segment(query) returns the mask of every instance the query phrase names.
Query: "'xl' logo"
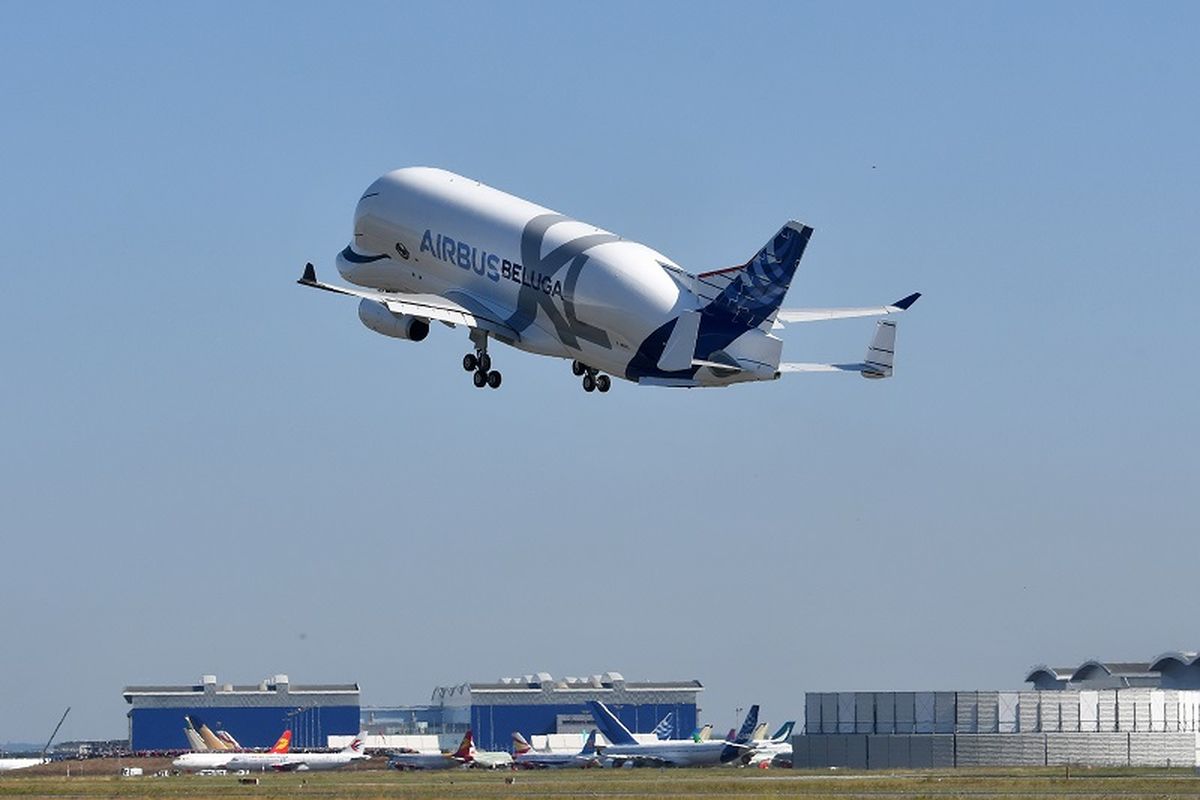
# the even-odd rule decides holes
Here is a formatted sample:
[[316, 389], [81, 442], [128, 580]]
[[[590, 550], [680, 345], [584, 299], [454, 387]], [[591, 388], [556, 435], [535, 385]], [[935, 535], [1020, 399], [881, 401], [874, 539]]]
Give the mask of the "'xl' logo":
[[578, 340], [583, 339], [608, 349], [612, 346], [605, 331], [578, 319], [575, 312], [574, 291], [580, 273], [588, 258], [585, 251], [595, 246], [620, 240], [618, 236], [608, 233], [587, 234], [573, 239], [560, 245], [543, 257], [542, 248], [547, 231], [556, 223], [572, 220], [561, 214], [545, 214], [534, 217], [526, 224], [522, 233], [521, 246], [522, 263], [527, 271], [552, 276], [566, 264], [567, 268], [562, 290], [563, 309], [561, 313], [555, 305], [551, 296], [531, 286], [522, 285], [518, 297], [518, 308], [506, 323], [519, 332], [529, 327], [535, 320], [540, 307], [552, 322], [561, 341], [570, 347], [578, 348]]

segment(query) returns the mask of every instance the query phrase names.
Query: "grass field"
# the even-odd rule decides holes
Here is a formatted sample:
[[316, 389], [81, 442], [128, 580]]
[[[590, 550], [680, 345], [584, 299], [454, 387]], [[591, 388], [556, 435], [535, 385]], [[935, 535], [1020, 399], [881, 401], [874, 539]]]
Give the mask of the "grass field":
[[[812, 772], [785, 770], [717, 769], [560, 770], [556, 771], [462, 771], [402, 773], [354, 768], [339, 772], [259, 776], [259, 785], [240, 785], [236, 776], [118, 777], [118, 761], [73, 762], [72, 776], [65, 776], [67, 762], [0, 775], [0, 797], [37, 798], [303, 798], [676, 798], [699, 797], [764, 798], [949, 798], [953, 797], [1090, 798], [1112, 797], [1135, 798], [1200, 797], [1200, 779], [1190, 770], [1084, 770], [1040, 769], [995, 771], [956, 770], [891, 773]], [[165, 767], [166, 762], [120, 762], [153, 770]]]

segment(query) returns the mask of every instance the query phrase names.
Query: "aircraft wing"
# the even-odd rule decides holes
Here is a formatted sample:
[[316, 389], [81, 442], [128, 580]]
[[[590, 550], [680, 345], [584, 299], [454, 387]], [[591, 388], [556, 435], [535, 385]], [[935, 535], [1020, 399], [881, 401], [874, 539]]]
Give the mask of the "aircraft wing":
[[461, 324], [474, 329], [479, 329], [507, 340], [520, 341], [520, 334], [501, 320], [483, 305], [458, 292], [459, 301], [428, 294], [405, 294], [356, 289], [324, 283], [317, 280], [314, 266], [308, 263], [298, 284], [336, 293], [375, 301], [386, 307], [389, 311], [429, 320], [436, 320], [453, 326]]
[[840, 308], [808, 309], [780, 309], [777, 314], [776, 320], [782, 323], [804, 322], [875, 316], [883, 316], [901, 312], [906, 310], [921, 297], [920, 293], [914, 293], [889, 305], [872, 307]]

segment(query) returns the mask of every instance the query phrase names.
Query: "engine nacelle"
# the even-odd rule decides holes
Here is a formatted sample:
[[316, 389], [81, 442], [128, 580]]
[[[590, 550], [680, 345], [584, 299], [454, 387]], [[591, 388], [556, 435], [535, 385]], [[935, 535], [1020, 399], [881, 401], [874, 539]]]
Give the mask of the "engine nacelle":
[[393, 313], [380, 303], [365, 298], [360, 302], [358, 314], [363, 324], [372, 331], [391, 337], [415, 341], [421, 341], [428, 335], [430, 326], [428, 321], [413, 316]]

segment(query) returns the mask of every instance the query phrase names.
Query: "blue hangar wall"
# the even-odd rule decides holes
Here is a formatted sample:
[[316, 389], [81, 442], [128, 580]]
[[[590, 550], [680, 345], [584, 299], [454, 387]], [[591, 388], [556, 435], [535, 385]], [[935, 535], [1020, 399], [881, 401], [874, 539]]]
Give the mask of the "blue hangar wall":
[[[516, 730], [526, 736], [557, 733], [558, 715], [591, 716], [588, 707], [583, 703], [571, 704], [503, 705], [471, 705], [470, 710], [470, 724], [476, 745], [479, 749], [512, 751], [511, 735]], [[697, 725], [697, 707], [695, 703], [648, 703], [644, 704], [614, 704], [610, 708], [628, 729], [635, 733], [650, 733], [669, 712], [672, 716], [673, 738], [683, 738], [691, 735]]]
[[287, 675], [280, 674], [254, 685], [217, 684], [215, 675], [204, 675], [199, 684], [185, 685], [126, 686], [123, 697], [131, 707], [128, 714], [130, 748], [137, 751], [158, 750], [186, 750], [189, 746], [185, 732], [185, 716], [191, 716], [199, 728], [201, 721], [214, 731], [226, 731], [245, 747], [270, 747], [284, 730], [291, 729], [293, 747], [325, 747], [330, 735], [354, 735], [360, 731], [360, 689], [358, 684], [329, 684], [291, 685]]
[[435, 689], [430, 701], [443, 709], [443, 731], [450, 734], [471, 728], [477, 746], [486, 750], [511, 750], [511, 737], [514, 730], [526, 736], [549, 734], [578, 733], [596, 727], [586, 703], [595, 699], [608, 706], [629, 730], [635, 733], [650, 733], [667, 715], [671, 714], [672, 738], [688, 737], [697, 726], [699, 693], [704, 688], [698, 680], [656, 681], [627, 681], [621, 673], [611, 671], [586, 677], [570, 677], [556, 679], [546, 672], [502, 679], [495, 682], [473, 682]]
[[189, 746], [184, 731], [184, 715], [191, 715], [198, 723], [202, 721], [214, 731], [226, 730], [245, 747], [271, 747], [286, 728], [293, 730], [293, 747], [325, 747], [328, 735], [356, 735], [359, 730], [360, 709], [358, 705], [318, 707], [297, 712], [297, 707], [195, 706], [132, 709], [129, 713], [130, 748], [136, 751], [155, 750], [187, 750]]

